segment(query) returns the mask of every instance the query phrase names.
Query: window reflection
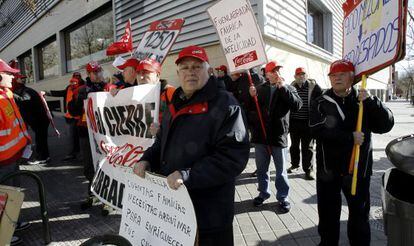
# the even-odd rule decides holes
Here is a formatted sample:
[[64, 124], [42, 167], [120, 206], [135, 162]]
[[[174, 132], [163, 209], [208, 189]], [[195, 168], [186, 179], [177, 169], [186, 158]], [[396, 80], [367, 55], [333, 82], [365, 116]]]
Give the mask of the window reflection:
[[39, 75], [40, 79], [45, 79], [53, 76], [57, 76], [58, 74], [58, 55], [57, 44], [56, 40], [54, 40], [38, 48], [39, 55], [39, 59], [40, 71]]
[[85, 64], [92, 60], [103, 62], [110, 61], [110, 57], [106, 57], [106, 49], [113, 41], [113, 27], [112, 10], [106, 13], [93, 20], [83, 24], [70, 32], [66, 33], [67, 64], [67, 70], [69, 72], [83, 68]]
[[20, 70], [23, 75], [27, 76], [26, 81], [26, 83], [34, 83], [33, 67], [32, 60], [32, 55], [30, 51], [18, 57], [19, 67]]

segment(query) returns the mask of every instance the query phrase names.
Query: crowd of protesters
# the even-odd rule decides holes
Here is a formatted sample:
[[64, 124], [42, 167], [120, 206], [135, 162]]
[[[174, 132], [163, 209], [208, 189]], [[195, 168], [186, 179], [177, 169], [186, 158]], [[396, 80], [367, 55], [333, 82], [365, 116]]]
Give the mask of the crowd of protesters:
[[[155, 141], [133, 168], [137, 178], [144, 177], [147, 170], [166, 176], [169, 185], [173, 190], [185, 185], [193, 202], [198, 225], [198, 245], [233, 245], [233, 228], [235, 185], [236, 178], [246, 167], [251, 149], [254, 146], [258, 195], [252, 201], [252, 206], [261, 206], [272, 196], [269, 167], [272, 159], [276, 170], [276, 198], [281, 212], [288, 213], [292, 206], [289, 200], [289, 173], [298, 172], [301, 163], [305, 180], [317, 180], [320, 245], [339, 245], [339, 220], [341, 208], [341, 191], [345, 194], [349, 207], [348, 235], [351, 245], [370, 245], [369, 211], [369, 188], [373, 162], [371, 142], [371, 133], [384, 133], [390, 131], [394, 123], [391, 111], [365, 89], [354, 90], [354, 68], [352, 63], [340, 60], [332, 63], [328, 75], [333, 88], [323, 91], [316, 81], [309, 78], [306, 69], [299, 66], [295, 71], [294, 80], [291, 84], [280, 75], [283, 67], [278, 61], [270, 61], [259, 72], [255, 70], [230, 73], [224, 64], [212, 69], [207, 53], [202, 47], [190, 46], [181, 50], [175, 62], [179, 87], [175, 88], [161, 78], [162, 65], [150, 58], [141, 60], [130, 58], [117, 68], [120, 72], [113, 75], [109, 84], [104, 78], [102, 65], [92, 60], [84, 67], [87, 76], [84, 80], [79, 72], [75, 72], [64, 90], [47, 91], [46, 96], [63, 97], [65, 102], [65, 118], [68, 128], [70, 143], [68, 150], [62, 161], [78, 161], [77, 156], [81, 153], [85, 177], [89, 184], [87, 189], [88, 195], [81, 205], [82, 209], [87, 209], [97, 202], [89, 189], [95, 174], [84, 109], [84, 101], [90, 93], [106, 91], [115, 96], [119, 90], [139, 85], [161, 83], [159, 124], [152, 124], [150, 130]], [[27, 164], [48, 164], [50, 160], [47, 138], [49, 119], [40, 94], [25, 85], [25, 76], [0, 59], [0, 178], [16, 170], [21, 158], [29, 159]], [[351, 176], [347, 168], [354, 144], [361, 145], [358, 192], [356, 196], [350, 196]], [[367, 109], [363, 121], [361, 133], [355, 131], [358, 107], [361, 101]], [[27, 131], [26, 124], [35, 132], [35, 152], [32, 157], [25, 155], [32, 141]], [[103, 206], [103, 214], [107, 215], [111, 211]], [[184, 145], [194, 147], [184, 149]], [[290, 133], [290, 146], [288, 139]]]

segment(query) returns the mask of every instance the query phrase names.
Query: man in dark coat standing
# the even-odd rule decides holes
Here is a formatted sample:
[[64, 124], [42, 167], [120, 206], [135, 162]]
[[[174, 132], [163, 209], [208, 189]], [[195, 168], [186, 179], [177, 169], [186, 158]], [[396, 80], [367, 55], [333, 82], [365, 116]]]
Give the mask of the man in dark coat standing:
[[[263, 133], [259, 119], [256, 113], [256, 119], [249, 118], [250, 120], [257, 123], [251, 126], [252, 134], [251, 142], [255, 144], [255, 152], [259, 195], [254, 199], [253, 204], [260, 207], [271, 195], [269, 166], [271, 157], [273, 157], [276, 171], [276, 179], [275, 184], [277, 192], [276, 197], [279, 203], [280, 210], [285, 213], [289, 212], [291, 206], [288, 198], [289, 188], [289, 184], [287, 174], [287, 147], [288, 143], [287, 138], [289, 127], [289, 112], [299, 110], [302, 105], [302, 101], [294, 87], [286, 84], [281, 76], [280, 71], [281, 66], [275, 61], [270, 61], [265, 68], [266, 76], [269, 81], [256, 87], [251, 86], [249, 92], [252, 97], [257, 95], [266, 133], [266, 138]], [[254, 105], [253, 101], [250, 105]]]
[[147, 169], [167, 177], [167, 182], [172, 189], [178, 189], [183, 183], [187, 188], [195, 209], [199, 233], [199, 245], [233, 245], [233, 234], [232, 225], [234, 213], [235, 178], [243, 171], [247, 163], [249, 154], [249, 145], [244, 116], [240, 107], [235, 98], [223, 88], [218, 86], [215, 77], [210, 77], [208, 73], [208, 58], [204, 49], [196, 46], [190, 46], [185, 48], [180, 52], [176, 63], [178, 67], [177, 72], [181, 86], [175, 91], [168, 112], [163, 119], [154, 144], [145, 152], [142, 158], [134, 168], [134, 173], [143, 178]]
[[26, 76], [20, 74], [16, 74], [12, 89], [14, 94], [14, 98], [18, 106], [24, 121], [34, 131], [35, 135], [36, 157], [26, 163], [31, 164], [45, 164], [50, 162], [49, 150], [48, 145], [48, 128], [50, 122], [46, 110], [44, 106], [41, 98], [38, 92], [31, 88], [25, 86], [25, 81]]
[[[354, 79], [354, 65], [347, 61], [339, 60], [332, 63], [330, 67], [329, 77], [331, 82], [332, 88], [324, 92], [319, 99], [315, 100], [311, 108], [310, 119], [311, 132], [317, 139], [317, 151], [316, 155], [317, 165], [317, 191], [319, 220], [318, 231], [321, 237], [321, 246], [338, 246], [340, 230], [340, 218], [342, 202], [341, 191], [343, 192], [347, 201], [349, 210], [348, 227], [348, 236], [350, 245], [370, 245], [370, 227], [369, 223], [370, 195], [369, 189], [372, 172], [373, 157], [372, 150], [371, 133], [385, 133], [391, 130], [394, 124], [392, 112], [377, 98], [369, 95], [368, 91], [364, 89], [357, 92], [352, 86]], [[358, 178], [356, 194], [352, 197], [351, 192], [352, 175], [349, 171], [349, 164], [354, 144], [360, 145], [360, 155], [358, 169]], [[364, 112], [361, 132], [355, 131], [360, 100], [363, 102]]]

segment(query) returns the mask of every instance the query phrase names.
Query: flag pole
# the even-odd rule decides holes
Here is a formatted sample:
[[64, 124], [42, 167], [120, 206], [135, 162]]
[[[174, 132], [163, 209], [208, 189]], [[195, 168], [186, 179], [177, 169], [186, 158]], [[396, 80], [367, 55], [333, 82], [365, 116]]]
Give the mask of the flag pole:
[[[258, 101], [258, 99], [257, 94], [254, 96], [252, 96], [255, 103], [256, 108], [258, 115], [260, 123], [263, 136], [265, 141], [267, 140], [267, 135], [266, 130], [263, 119], [262, 115]], [[250, 86], [254, 86], [253, 80], [252, 79], [251, 74], [249, 69], [247, 69], [247, 72], [249, 84]], [[270, 156], [272, 154], [271, 149], [269, 145], [267, 145], [267, 150]]]
[[[355, 146], [354, 144], [355, 154], [354, 159], [353, 163], [354, 163], [351, 191], [351, 195], [355, 196], [356, 192], [357, 183], [358, 175], [358, 169], [360, 153], [360, 145], [356, 144]], [[357, 123], [356, 130], [357, 132], [361, 132], [362, 128], [363, 110], [363, 104], [362, 97], [359, 105], [359, 109]], [[361, 89], [365, 89], [366, 87], [367, 81], [366, 74], [362, 75], [362, 84]]]

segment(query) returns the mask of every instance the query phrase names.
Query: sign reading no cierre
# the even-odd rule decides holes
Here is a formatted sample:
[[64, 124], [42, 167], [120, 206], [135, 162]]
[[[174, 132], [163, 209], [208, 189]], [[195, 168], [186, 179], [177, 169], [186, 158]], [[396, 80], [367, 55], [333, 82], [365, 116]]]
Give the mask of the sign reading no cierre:
[[230, 72], [247, 69], [267, 63], [267, 59], [261, 34], [257, 24], [253, 10], [248, 0], [233, 0], [231, 1], [223, 0], [210, 7], [207, 11], [211, 19], [219, 37], [229, 68]]
[[362, 74], [368, 75], [376, 72], [396, 62], [404, 57], [405, 53], [405, 32], [407, 4], [407, 0], [347, 0], [343, 6], [345, 17], [343, 23], [343, 56], [345, 60], [349, 60], [354, 64], [356, 77], [360, 78]]

